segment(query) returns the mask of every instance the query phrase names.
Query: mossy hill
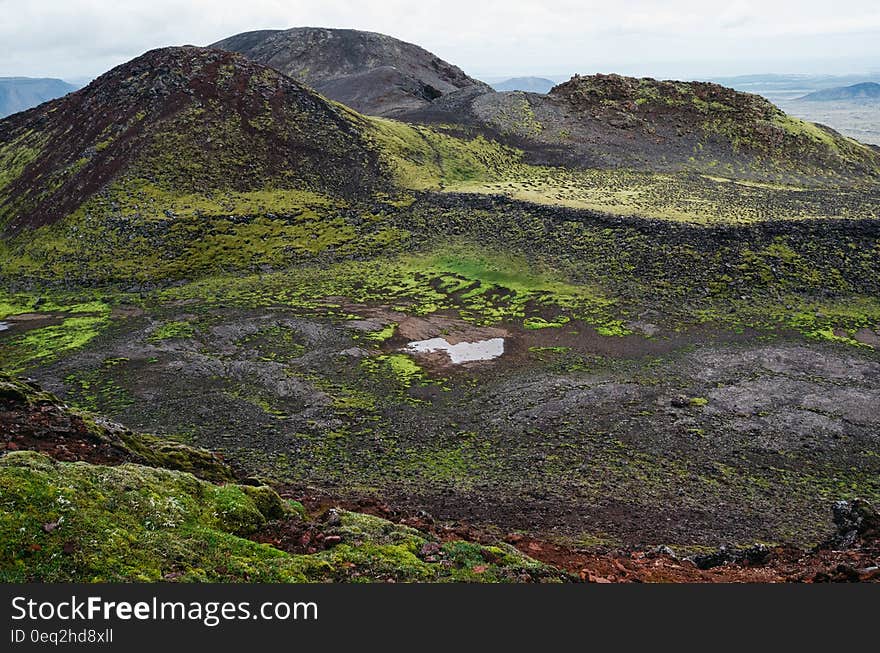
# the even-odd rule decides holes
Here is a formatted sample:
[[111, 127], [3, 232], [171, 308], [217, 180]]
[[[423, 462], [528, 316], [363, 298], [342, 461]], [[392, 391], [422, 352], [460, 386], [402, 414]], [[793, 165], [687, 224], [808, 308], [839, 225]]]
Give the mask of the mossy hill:
[[[68, 279], [84, 266], [101, 268], [105, 258], [134, 270], [178, 267], [178, 274], [190, 274], [225, 250], [250, 246], [282, 253], [289, 258], [312, 258], [330, 248], [356, 253], [380, 251], [400, 237], [382, 220], [382, 211], [396, 209], [413, 200], [400, 193], [410, 188], [438, 188], [448, 181], [496, 178], [519, 157], [515, 151], [481, 139], [459, 140], [428, 129], [363, 116], [320, 96], [289, 77], [230, 52], [189, 47], [154, 50], [103, 75], [81, 91], [0, 122], [0, 246], [7, 275], [42, 269], [41, 275]], [[182, 253], [167, 247], [201, 250]]]
[[367, 138], [357, 116], [342, 107], [330, 103], [292, 79], [231, 53], [190, 47], [153, 50], [110, 71], [76, 93], [0, 122], [0, 222], [6, 235], [57, 222], [91, 202], [84, 212], [112, 214], [116, 209], [114, 192], [136, 197], [142, 211], [171, 209], [169, 204], [151, 208], [158, 198], [196, 194], [206, 198], [219, 191], [244, 193], [267, 190], [309, 192], [347, 198], [385, 188], [388, 182], [380, 166], [378, 154]]
[[[230, 52], [191, 47], [154, 50], [111, 71], [77, 93], [0, 121], [0, 248], [4, 278], [72, 283], [186, 278], [209, 273], [381, 256], [427, 244], [419, 213], [438, 193], [501, 194], [535, 203], [560, 205], [597, 212], [705, 224], [747, 223], [808, 218], [867, 218], [880, 216], [880, 194], [871, 180], [879, 154], [825, 129], [787, 117], [764, 100], [712, 85], [670, 83], [615, 77], [576, 78], [547, 95], [477, 93], [470, 108], [433, 127], [365, 116], [324, 98], [285, 75]], [[583, 167], [624, 163], [631, 168]], [[481, 115], [481, 128], [467, 121]]]
[[421, 110], [408, 113], [402, 118], [432, 124], [456, 123], [492, 133], [498, 138], [523, 149], [531, 162], [578, 168], [620, 167], [669, 172], [690, 171], [742, 179], [799, 184], [874, 183], [880, 176], [880, 156], [874, 149], [825, 127], [789, 116], [766, 99], [712, 83], [668, 81], [603, 74], [576, 77], [553, 88], [548, 95], [518, 92], [471, 94], [440, 100]]

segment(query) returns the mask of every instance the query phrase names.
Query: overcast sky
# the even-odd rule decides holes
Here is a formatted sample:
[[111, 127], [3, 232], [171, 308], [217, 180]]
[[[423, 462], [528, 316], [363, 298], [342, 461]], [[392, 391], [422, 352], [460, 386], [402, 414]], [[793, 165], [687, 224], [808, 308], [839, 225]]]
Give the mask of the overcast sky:
[[47, 76], [69, 78], [94, 76], [151, 48], [177, 44], [206, 45], [221, 38], [247, 30], [301, 26], [345, 27], [382, 32], [421, 45], [478, 77], [525, 75], [567, 76], [573, 73], [613, 72], [664, 77], [692, 78], [763, 72], [838, 73], [880, 71], [880, 2], [876, 0], [727, 1], [689, 0], [656, 1], [636, 0], [548, 0], [527, 2], [516, 0], [381, 0], [138, 0], [0, 0], [0, 76]]

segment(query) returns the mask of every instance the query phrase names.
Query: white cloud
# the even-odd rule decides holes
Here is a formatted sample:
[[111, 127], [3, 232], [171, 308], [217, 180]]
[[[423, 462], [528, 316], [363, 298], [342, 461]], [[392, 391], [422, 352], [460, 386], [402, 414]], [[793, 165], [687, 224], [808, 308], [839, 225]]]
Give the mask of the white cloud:
[[245, 30], [305, 25], [355, 28], [384, 32], [419, 44], [475, 74], [562, 74], [608, 70], [660, 75], [768, 71], [829, 71], [880, 66], [880, 6], [874, 1], [735, 1], [673, 0], [661, 3], [645, 0], [552, 0], [525, 2], [514, 0], [446, 0], [441, 3], [420, 3], [409, 0], [312, 0], [0, 0], [0, 74], [74, 76], [98, 73], [154, 47], [184, 43], [205, 44]]

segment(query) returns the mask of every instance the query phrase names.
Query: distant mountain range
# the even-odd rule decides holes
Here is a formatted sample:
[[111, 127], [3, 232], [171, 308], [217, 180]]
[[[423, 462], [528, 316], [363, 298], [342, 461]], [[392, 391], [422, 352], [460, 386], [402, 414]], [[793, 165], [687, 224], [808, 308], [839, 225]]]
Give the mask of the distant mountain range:
[[799, 99], [803, 101], [876, 101], [880, 100], [880, 84], [873, 82], [865, 82], [848, 86], [825, 89], [808, 94]]
[[77, 87], [62, 80], [49, 78], [7, 77], [1, 77], [0, 82], [0, 118], [16, 113], [75, 91]]
[[873, 81], [877, 76], [861, 74], [841, 75], [780, 74], [752, 74], [748, 75], [713, 77], [709, 80], [739, 90], [764, 94], [768, 92], [773, 93], [781, 93], [806, 89], [813, 91]]
[[540, 77], [517, 77], [491, 84], [496, 91], [519, 91], [532, 92], [544, 94], [548, 93], [557, 83], [549, 79]]

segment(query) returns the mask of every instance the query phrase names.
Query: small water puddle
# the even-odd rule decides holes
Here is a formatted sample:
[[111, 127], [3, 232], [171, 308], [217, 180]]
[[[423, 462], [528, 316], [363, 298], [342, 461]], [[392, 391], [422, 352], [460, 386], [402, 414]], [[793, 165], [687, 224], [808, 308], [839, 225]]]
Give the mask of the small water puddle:
[[409, 351], [419, 353], [430, 353], [444, 350], [448, 355], [452, 364], [459, 364], [467, 362], [489, 360], [500, 357], [504, 352], [504, 338], [494, 338], [473, 342], [462, 342], [455, 344], [451, 344], [444, 338], [433, 338], [409, 343], [406, 348]]
[[8, 329], [9, 329], [10, 326], [8, 322], [0, 321], [0, 331], [4, 331]]

